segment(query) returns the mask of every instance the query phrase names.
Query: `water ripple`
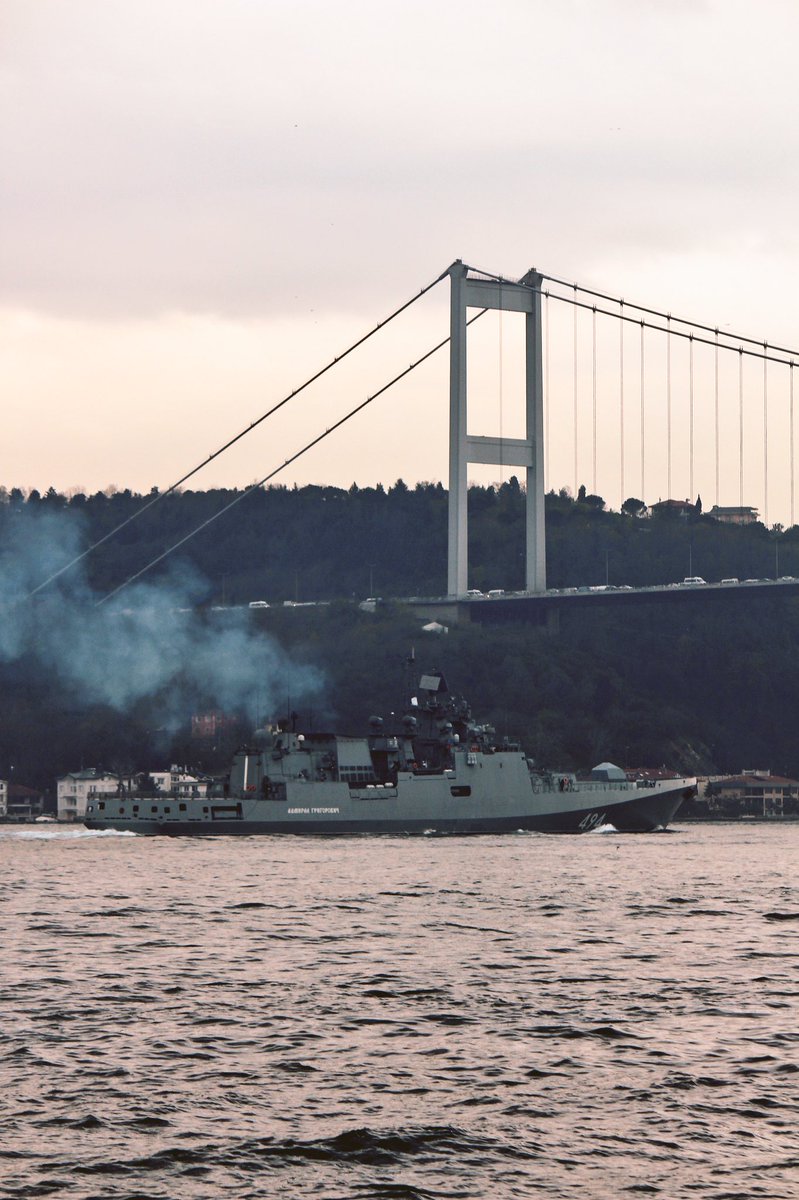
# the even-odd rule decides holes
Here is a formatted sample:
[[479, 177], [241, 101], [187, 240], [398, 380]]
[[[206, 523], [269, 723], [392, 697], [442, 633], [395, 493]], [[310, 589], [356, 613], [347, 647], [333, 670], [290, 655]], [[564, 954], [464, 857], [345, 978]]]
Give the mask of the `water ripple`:
[[617, 1200], [620, 1195], [793, 1200], [799, 1163], [799, 1039], [794, 1020], [799, 990], [799, 894], [794, 884], [799, 827], [678, 828], [672, 837], [408, 839], [147, 839], [74, 830], [0, 831], [0, 886], [5, 924], [0, 949], [0, 999], [5, 1015], [0, 1055], [2, 1197], [96, 1200], [269, 1200], [277, 1194], [319, 1200], [510, 1200], [540, 1194], [552, 1200]]

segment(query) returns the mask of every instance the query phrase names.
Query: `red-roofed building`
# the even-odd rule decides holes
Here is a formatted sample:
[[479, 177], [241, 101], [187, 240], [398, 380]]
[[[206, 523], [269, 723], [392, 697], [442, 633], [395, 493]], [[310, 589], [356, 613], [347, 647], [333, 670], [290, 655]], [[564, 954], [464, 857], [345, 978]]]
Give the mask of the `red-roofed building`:
[[799, 814], [799, 781], [776, 775], [766, 770], [745, 770], [739, 775], [719, 778], [708, 781], [705, 795], [711, 809], [735, 809], [738, 815], [769, 816], [777, 817], [785, 815]]
[[687, 499], [683, 501], [672, 499], [661, 500], [650, 506], [651, 515], [658, 516], [674, 517], [686, 519], [691, 516], [695, 516], [697, 512], [696, 505]]
[[218, 711], [211, 711], [193, 715], [191, 719], [191, 735], [192, 739], [210, 740], [225, 732], [235, 728], [237, 723], [236, 718]]
[[44, 797], [42, 792], [24, 785], [11, 783], [8, 788], [6, 819], [21, 821], [31, 820], [42, 814], [44, 809]]

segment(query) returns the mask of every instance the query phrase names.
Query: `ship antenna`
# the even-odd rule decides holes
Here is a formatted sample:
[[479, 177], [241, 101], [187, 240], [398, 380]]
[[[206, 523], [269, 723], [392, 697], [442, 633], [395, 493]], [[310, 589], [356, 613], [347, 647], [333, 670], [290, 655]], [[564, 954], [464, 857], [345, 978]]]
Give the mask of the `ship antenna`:
[[410, 706], [410, 702], [415, 684], [415, 679], [414, 675], [415, 669], [415, 647], [412, 645], [409, 656], [405, 659], [406, 676], [405, 681], [405, 704], [406, 708]]

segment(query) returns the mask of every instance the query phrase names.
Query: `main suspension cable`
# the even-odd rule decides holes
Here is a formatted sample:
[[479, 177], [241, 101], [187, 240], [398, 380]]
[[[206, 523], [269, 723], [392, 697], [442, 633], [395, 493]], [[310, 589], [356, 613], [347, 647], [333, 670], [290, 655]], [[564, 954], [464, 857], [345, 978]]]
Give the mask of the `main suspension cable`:
[[[555, 300], [622, 321], [643, 326], [656, 332], [666, 334], [671, 338], [676, 337], [688, 340], [692, 338], [695, 343], [714, 347], [716, 343], [715, 339], [690, 332], [676, 329], [671, 325], [660, 325], [631, 316], [622, 315], [617, 311], [596, 307], [592, 304], [579, 301], [569, 296], [547, 291], [540, 291], [541, 296], [550, 296]], [[785, 350], [767, 343], [771, 353], [747, 349], [742, 343], [744, 342], [763, 347], [763, 341], [720, 333], [722, 337], [740, 344], [730, 344], [720, 343], [718, 348], [761, 360], [765, 357], [771, 362], [786, 366], [794, 365], [794, 358], [789, 359], [778, 355], [787, 354], [794, 355], [799, 359], [799, 351]], [[667, 321], [671, 322], [680, 320], [666, 314]], [[625, 300], [625, 307], [638, 307]], [[707, 328], [698, 325], [694, 328]], [[527, 287], [531, 285], [519, 285]]]
[[27, 594], [27, 599], [35, 595], [100, 547], [195, 475], [305, 390], [415, 303], [445, 278], [448, 273], [448, 269], [400, 306], [291, 392], [163, 491], [160, 491], [132, 514], [39, 584]]
[[[674, 323], [719, 336], [726, 340], [719, 345], [721, 349], [741, 352], [755, 358], [764, 358], [763, 351], [744, 349], [744, 344], [760, 347], [764, 346], [763, 340], [734, 333], [723, 333], [716, 327], [624, 300], [625, 307], [662, 319], [667, 325], [645, 322], [646, 327], [658, 332], [685, 339], [693, 336], [695, 343], [715, 346], [715, 340], [673, 328]], [[564, 295], [527, 283], [509, 280], [502, 276], [483, 271], [479, 273], [500, 282], [516, 286], [606, 316], [640, 325], [641, 319], [634, 316], [623, 316], [619, 312], [599, 307], [588, 301], [578, 301], [577, 296], [578, 292], [597, 299], [606, 300], [615, 305], [620, 305], [617, 298], [543, 272], [537, 272], [542, 278], [570, 289], [574, 295]], [[799, 350], [768, 344], [771, 353], [767, 360], [784, 365], [791, 365], [799, 355]], [[789, 355], [789, 359], [776, 355]]]
[[[475, 272], [502, 285], [513, 286], [544, 296], [548, 305], [550, 297], [573, 306], [574, 322], [573, 370], [574, 386], [574, 486], [576, 495], [578, 476], [578, 387], [577, 307], [592, 311], [592, 326], [598, 313], [619, 320], [621, 330], [620, 377], [623, 372], [623, 325], [625, 321], [639, 324], [641, 332], [641, 489], [643, 495], [645, 482], [644, 329], [651, 329], [666, 336], [666, 418], [667, 492], [671, 496], [672, 454], [672, 419], [671, 370], [672, 336], [686, 339], [689, 343], [690, 396], [689, 471], [691, 481], [689, 488], [693, 496], [694, 460], [694, 406], [693, 383], [695, 345], [705, 345], [713, 348], [715, 463], [715, 504], [720, 502], [719, 369], [719, 349], [739, 353], [739, 503], [743, 507], [744, 463], [744, 398], [743, 355], [763, 361], [763, 388], [764, 430], [763, 439], [764, 517], [768, 521], [768, 363], [789, 367], [791, 388], [791, 417], [793, 417], [793, 370], [799, 351], [740, 334], [720, 331], [718, 327], [681, 317], [644, 305], [637, 304], [536, 269], [539, 279], [548, 281], [565, 290], [564, 294], [525, 281], [511, 280], [499, 274], [480, 270]], [[620, 383], [620, 428], [623, 428], [623, 379]], [[598, 306], [595, 300], [606, 301], [618, 306], [617, 311]], [[794, 444], [791, 438], [791, 483], [792, 497], [794, 488], [793, 469]], [[594, 475], [596, 471], [596, 435], [594, 431]], [[621, 432], [621, 452], [623, 460], [623, 432]], [[794, 519], [792, 500], [791, 524]], [[467, 271], [477, 270], [467, 265]], [[629, 315], [631, 310], [640, 315]]]
[[[707, 333], [718, 333], [717, 328], [688, 318], [681, 318], [665, 312], [629, 301], [624, 301], [628, 306], [641, 313], [689, 326]], [[542, 271], [536, 271], [541, 278], [574, 291], [575, 297], [578, 291], [590, 297], [619, 305], [619, 298]], [[732, 342], [763, 346], [762, 339], [754, 338], [734, 333], [721, 335]], [[507, 283], [516, 282], [516, 286], [530, 289], [532, 285], [509, 280], [501, 276], [480, 270], [480, 273], [486, 277]], [[799, 350], [774, 345], [770, 348], [776, 353], [799, 357]], [[575, 302], [567, 296], [562, 296], [552, 293], [555, 298], [564, 300], [569, 303]], [[601, 313], [618, 317], [619, 314], [597, 309]], [[687, 334], [672, 330], [676, 336], [688, 337]], [[585, 303], [581, 307], [593, 308], [593, 304]], [[664, 331], [662, 326], [654, 325], [650, 327]], [[626, 318], [637, 322], [638, 318]], [[542, 294], [550, 293], [542, 290]], [[775, 359], [780, 362], [785, 360]], [[472, 270], [476, 268], [466, 268]]]
[[[329, 436], [446, 345], [451, 341], [448, 336], [403, 370], [382, 387], [351, 410], [321, 434], [316, 437], [260, 480], [252, 484], [182, 538], [149, 562], [96, 602], [95, 607], [99, 607], [145, 574], [255, 491], [262, 487], [283, 470]], [[466, 322], [467, 326], [483, 316], [487, 309], [482, 309]]]

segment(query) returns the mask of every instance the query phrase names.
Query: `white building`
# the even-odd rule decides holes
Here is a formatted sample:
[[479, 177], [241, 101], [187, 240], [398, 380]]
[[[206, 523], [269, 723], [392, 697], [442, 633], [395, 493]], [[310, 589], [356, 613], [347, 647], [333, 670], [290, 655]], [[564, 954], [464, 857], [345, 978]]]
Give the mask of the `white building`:
[[116, 795], [121, 787], [130, 788], [133, 779], [123, 777], [120, 782], [120, 776], [93, 768], [69, 773], [57, 780], [57, 816], [60, 821], [81, 821], [85, 818], [87, 802], [95, 797], [109, 795]]
[[0, 819], [7, 817], [8, 793], [8, 781], [4, 780], [0, 780]]
[[207, 795], [210, 780], [192, 773], [185, 768], [173, 764], [168, 771], [151, 771], [149, 774], [158, 791], [182, 797], [203, 796]]
[[[82, 821], [86, 815], [87, 803], [104, 796], [117, 795], [120, 789], [126, 792], [135, 792], [141, 788], [146, 791], [149, 785], [141, 776], [123, 776], [92, 768], [68, 774], [57, 780], [57, 812], [59, 821]], [[155, 786], [156, 791], [178, 797], [187, 798], [207, 795], [211, 780], [206, 777], [195, 775], [183, 767], [172, 765], [169, 770], [148, 772], [149, 778]]]

